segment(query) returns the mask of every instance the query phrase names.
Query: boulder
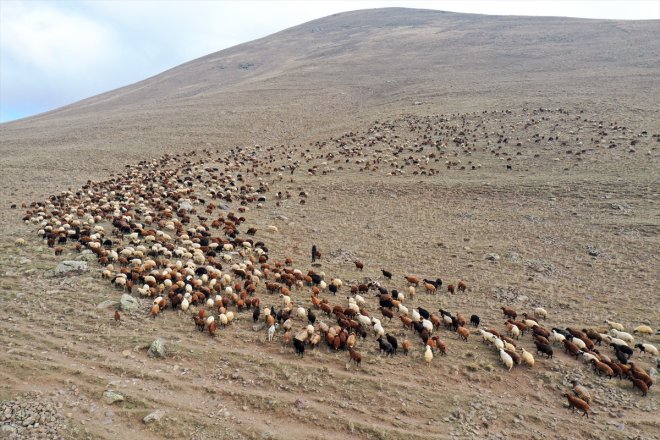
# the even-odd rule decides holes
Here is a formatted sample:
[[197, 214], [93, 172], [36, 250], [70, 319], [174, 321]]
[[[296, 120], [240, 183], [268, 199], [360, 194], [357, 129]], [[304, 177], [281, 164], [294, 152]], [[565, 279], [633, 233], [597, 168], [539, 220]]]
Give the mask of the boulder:
[[161, 358], [166, 356], [167, 352], [166, 346], [166, 342], [159, 338], [154, 340], [149, 348], [148, 353], [149, 357], [154, 357]]
[[106, 403], [111, 404], [115, 404], [113, 403], [124, 401], [124, 396], [114, 391], [108, 390], [107, 390], [103, 392], [103, 398]]
[[120, 300], [120, 306], [121, 310], [126, 312], [135, 311], [140, 308], [140, 304], [139, 300], [130, 295], [125, 293], [122, 296]]
[[73, 274], [80, 274], [89, 270], [87, 262], [83, 261], [64, 261], [58, 264], [54, 271], [56, 276], [65, 276]]
[[146, 424], [152, 423], [153, 422], [158, 421], [166, 414], [166, 410], [159, 409], [149, 414], [143, 418], [143, 422]]

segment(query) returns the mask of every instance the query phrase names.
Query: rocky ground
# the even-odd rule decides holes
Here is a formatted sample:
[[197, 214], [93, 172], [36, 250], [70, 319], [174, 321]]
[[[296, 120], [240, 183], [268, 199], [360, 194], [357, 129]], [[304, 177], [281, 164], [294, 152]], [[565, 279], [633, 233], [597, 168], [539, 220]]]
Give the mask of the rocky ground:
[[[350, 364], [346, 351], [334, 352], [323, 343], [300, 358], [281, 342], [281, 332], [268, 344], [264, 326], [252, 324], [251, 313], [238, 313], [235, 322], [214, 337], [196, 331], [188, 313], [167, 310], [155, 319], [148, 317], [149, 301], [136, 295], [137, 311], [124, 311], [119, 324], [112, 317], [123, 293], [101, 278], [94, 256], [67, 248], [60, 257], [36, 237], [36, 226], [22, 223], [21, 195], [15, 194], [19, 208], [2, 214], [11, 218], [0, 246], [3, 355], [0, 359], [2, 432], [10, 438], [381, 438], [563, 438], [660, 439], [659, 399], [656, 384], [645, 398], [625, 380], [601, 378], [580, 360], [568, 357], [557, 346], [553, 360], [538, 359], [533, 369], [519, 366], [507, 373], [494, 350], [482, 344], [475, 330], [467, 343], [446, 329], [436, 331], [448, 344], [448, 356], [437, 355], [427, 368], [419, 338], [395, 320], [382, 322], [388, 332], [415, 343], [409, 356], [382, 357], [372, 336], [357, 345], [364, 358], [360, 368]], [[405, 292], [405, 274], [469, 283], [468, 293], [428, 295], [421, 292], [405, 304], [481, 316], [483, 325], [503, 329], [502, 305], [526, 312], [540, 305], [550, 312], [545, 327], [595, 327], [606, 331], [605, 319], [623, 322], [628, 332], [641, 323], [660, 328], [659, 263], [658, 122], [601, 114], [593, 109], [517, 109], [464, 114], [420, 114], [390, 118], [284, 148], [244, 145], [263, 161], [257, 173], [272, 186], [263, 208], [246, 212], [247, 225], [257, 228], [256, 238], [268, 243], [273, 261], [290, 257], [303, 272], [311, 268], [308, 251], [314, 242], [324, 254], [316, 268], [349, 284], [374, 280]], [[589, 419], [569, 411], [562, 395], [576, 378], [595, 394]], [[655, 358], [636, 353], [634, 357], [656, 379]], [[164, 340], [165, 356], [149, 356], [155, 339]], [[310, 306], [308, 287], [293, 294], [300, 305]], [[345, 303], [346, 287], [336, 297], [322, 293], [332, 304]], [[56, 269], [64, 261], [80, 261], [78, 270]], [[660, 345], [660, 335], [637, 336], [638, 340]], [[369, 295], [367, 308], [379, 317], [377, 301]], [[526, 334], [519, 343], [534, 353], [531, 337]], [[392, 281], [382, 278], [381, 267], [395, 273]], [[354, 258], [365, 262], [364, 272], [355, 270]], [[279, 300], [260, 290], [265, 304]]]

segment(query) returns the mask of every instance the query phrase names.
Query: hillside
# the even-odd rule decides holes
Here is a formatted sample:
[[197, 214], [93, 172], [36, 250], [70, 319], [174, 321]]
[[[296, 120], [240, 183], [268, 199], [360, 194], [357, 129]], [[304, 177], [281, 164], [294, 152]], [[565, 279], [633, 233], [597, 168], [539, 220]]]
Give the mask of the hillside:
[[[0, 126], [3, 169], [25, 166], [25, 153], [47, 150], [65, 155], [75, 152], [90, 172], [115, 161], [115, 156], [138, 158], [137, 152], [167, 152], [183, 146], [230, 145], [236, 142], [261, 143], [295, 142], [341, 131], [357, 120], [368, 124], [374, 115], [442, 109], [449, 111], [479, 111], [489, 107], [563, 106], [577, 103], [606, 111], [651, 111], [657, 114], [660, 89], [660, 27], [656, 21], [619, 21], [474, 15], [422, 10], [392, 8], [341, 13], [297, 26], [256, 41], [242, 44], [190, 62], [143, 81], [39, 116]], [[29, 159], [36, 166], [51, 168], [39, 155]], [[54, 174], [65, 167], [53, 167]], [[425, 103], [413, 108], [414, 101]]]
[[[522, 439], [655, 439], [660, 429], [657, 357], [631, 344], [660, 345], [660, 300], [657, 293], [660, 237], [659, 23], [470, 15], [405, 9], [383, 9], [337, 14], [195, 60], [141, 82], [36, 117], [0, 126], [1, 205], [0, 274], [0, 346], [0, 432], [9, 438], [128, 439]], [[481, 342], [483, 329], [501, 334], [512, 354], [532, 353], [535, 365], [504, 365], [494, 342]], [[548, 342], [552, 358], [537, 351], [543, 332], [554, 328], [570, 337], [585, 347], [571, 356], [554, 335]], [[589, 418], [567, 407], [576, 379], [590, 394]], [[432, 314], [430, 335], [405, 320], [424, 310]], [[396, 355], [376, 340], [378, 327], [374, 318], [399, 345]], [[630, 336], [617, 350], [608, 343], [619, 323]], [[165, 340], [167, 354], [152, 358], [149, 347], [158, 338]], [[281, 312], [269, 341], [267, 309]], [[289, 338], [307, 333], [303, 357]], [[316, 262], [309, 261], [312, 244], [322, 253]], [[507, 328], [503, 307], [517, 315]], [[425, 344], [437, 347], [429, 363]], [[516, 338], [513, 328], [529, 330]]]

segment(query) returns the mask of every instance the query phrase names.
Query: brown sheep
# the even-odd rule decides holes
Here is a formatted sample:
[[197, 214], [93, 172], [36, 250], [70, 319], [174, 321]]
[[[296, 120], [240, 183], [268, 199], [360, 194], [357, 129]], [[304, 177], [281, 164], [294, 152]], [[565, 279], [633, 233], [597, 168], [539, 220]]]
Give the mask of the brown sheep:
[[572, 396], [568, 393], [564, 393], [564, 395], [568, 400], [569, 404], [569, 408], [574, 412], [576, 408], [584, 412], [582, 417], [587, 416], [588, 419], [588, 413], [590, 409], [589, 404], [583, 400], [577, 397]]
[[459, 326], [456, 331], [461, 339], [462, 339], [467, 342], [468, 338], [470, 334], [470, 331], [464, 327], [461, 327]]

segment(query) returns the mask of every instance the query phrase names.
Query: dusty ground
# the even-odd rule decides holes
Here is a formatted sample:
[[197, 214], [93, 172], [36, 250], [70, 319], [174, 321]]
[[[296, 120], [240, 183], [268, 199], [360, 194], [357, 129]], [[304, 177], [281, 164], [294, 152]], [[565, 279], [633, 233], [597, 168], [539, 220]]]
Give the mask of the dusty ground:
[[[500, 306], [510, 306], [524, 312], [543, 305], [550, 313], [546, 326], [605, 327], [604, 319], [622, 322], [629, 331], [641, 323], [660, 328], [660, 300], [658, 296], [659, 244], [658, 120], [603, 114], [594, 109], [574, 107], [565, 111], [489, 108], [484, 113], [449, 115], [428, 114], [383, 118], [302, 143], [278, 148], [268, 169], [290, 163], [285, 155], [302, 162], [294, 175], [261, 174], [272, 185], [265, 207], [248, 211], [246, 225], [258, 228], [256, 238], [267, 242], [272, 259], [294, 258], [294, 265], [304, 271], [311, 268], [308, 255], [313, 242], [323, 251], [320, 270], [349, 284], [370, 278], [390, 288], [406, 290], [405, 273], [449, 282], [466, 280], [471, 288], [464, 294], [418, 295], [404, 304], [481, 316], [483, 325], [504, 329]], [[437, 354], [430, 367], [425, 366], [420, 339], [395, 320], [383, 323], [386, 331], [415, 344], [410, 356], [381, 357], [372, 335], [357, 345], [364, 358], [361, 369], [349, 364], [347, 351], [330, 351], [324, 343], [301, 359], [276, 339], [268, 344], [265, 329], [254, 332], [250, 312], [243, 313], [215, 339], [196, 331], [188, 315], [170, 309], [154, 320], [147, 316], [148, 301], [142, 300], [144, 311], [124, 314], [122, 324], [114, 323], [112, 308], [97, 308], [105, 300], [117, 300], [122, 293], [100, 278], [96, 262], [89, 273], [61, 278], [49, 274], [59, 261], [82, 257], [70, 248], [58, 258], [35, 235], [37, 227], [20, 222], [25, 210], [4, 210], [5, 232], [0, 246], [3, 356], [0, 361], [0, 398], [8, 402], [29, 391], [22, 399], [50, 405], [60, 418], [56, 423], [63, 438], [574, 438], [641, 439], [660, 438], [659, 398], [656, 384], [643, 399], [627, 380], [598, 378], [591, 368], [555, 349], [554, 360], [539, 359], [533, 369], [519, 366], [507, 373], [494, 350], [484, 345], [475, 334], [465, 343], [444, 328], [437, 332], [449, 345], [447, 358]], [[570, 412], [562, 395], [576, 377], [596, 395], [589, 420]], [[170, 354], [164, 360], [147, 357], [147, 347], [156, 337], [167, 339]], [[26, 200], [33, 188], [17, 186], [3, 206]], [[101, 395], [109, 389], [122, 393], [126, 401], [107, 405]], [[167, 412], [160, 421], [145, 425], [141, 418], [159, 408]], [[294, 300], [309, 306], [309, 287], [294, 292]], [[647, 371], [655, 366], [655, 359], [634, 354]], [[346, 287], [336, 297], [323, 293], [333, 304], [345, 303]], [[289, 192], [292, 197], [275, 206], [277, 191]], [[261, 287], [258, 292], [266, 304], [278, 302]], [[378, 317], [377, 301], [370, 295], [368, 309]], [[381, 277], [381, 267], [395, 273], [392, 282]], [[533, 352], [531, 336], [525, 335], [520, 344]], [[352, 258], [365, 262], [364, 272], [356, 272]], [[659, 345], [660, 335], [636, 338]], [[264, 159], [271, 154], [262, 146], [256, 154]], [[306, 204], [299, 204], [299, 191], [307, 191]], [[265, 232], [268, 224], [277, 225], [279, 233]], [[52, 193], [69, 185], [57, 180]], [[495, 262], [485, 258], [490, 252], [500, 256]], [[25, 247], [14, 244], [19, 237], [27, 240]]]

